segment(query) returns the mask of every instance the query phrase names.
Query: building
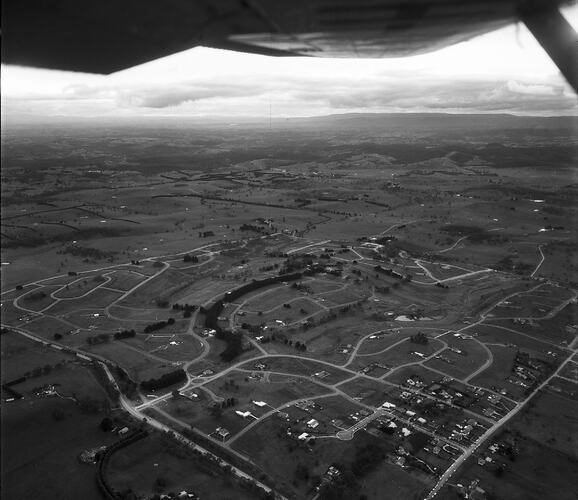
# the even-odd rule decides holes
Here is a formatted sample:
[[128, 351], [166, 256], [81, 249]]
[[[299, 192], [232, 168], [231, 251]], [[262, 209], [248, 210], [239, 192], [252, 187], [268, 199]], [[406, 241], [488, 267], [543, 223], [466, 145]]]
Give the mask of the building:
[[314, 429], [319, 426], [319, 422], [315, 419], [312, 419], [307, 422], [307, 426], [311, 428], [312, 429]]

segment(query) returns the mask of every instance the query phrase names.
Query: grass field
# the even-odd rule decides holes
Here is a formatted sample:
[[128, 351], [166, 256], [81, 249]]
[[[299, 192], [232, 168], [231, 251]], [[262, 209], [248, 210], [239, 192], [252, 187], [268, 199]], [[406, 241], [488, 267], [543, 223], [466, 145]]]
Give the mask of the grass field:
[[216, 298], [221, 298], [224, 293], [229, 290], [236, 287], [238, 284], [231, 280], [200, 279], [200, 280], [194, 282], [191, 288], [186, 289], [188, 290], [187, 294], [178, 300], [181, 303], [186, 303], [198, 305], [204, 305]]
[[439, 381], [443, 376], [436, 372], [429, 370], [423, 365], [416, 364], [412, 366], [402, 367], [393, 371], [384, 378], [386, 380], [396, 384], [402, 384], [406, 382], [408, 378], [417, 376], [426, 386]]
[[491, 365], [474, 378], [470, 380], [470, 383], [479, 386], [498, 391], [502, 389], [506, 389], [509, 396], [515, 399], [521, 398], [524, 392], [523, 388], [508, 381], [507, 378], [511, 375], [516, 354], [519, 350], [515, 347], [511, 347], [500, 345], [487, 345], [493, 356], [493, 361]]
[[[323, 311], [322, 307], [308, 297], [292, 299], [288, 302], [291, 308], [286, 308], [281, 304], [269, 311], [261, 315], [254, 312], [248, 312], [246, 317], [238, 317], [237, 322], [245, 322], [258, 325], [263, 323], [267, 325], [272, 324], [277, 320], [281, 320], [287, 325], [301, 321], [305, 317]], [[301, 312], [302, 308], [305, 312]]]
[[170, 269], [162, 271], [163, 267], [155, 269], [160, 274], [138, 288], [128, 296], [118, 303], [119, 305], [131, 307], [150, 307], [155, 305], [158, 300], [171, 300], [172, 295], [182, 291], [192, 280], [192, 278], [184, 275], [178, 271]]
[[[250, 378], [247, 372], [234, 371], [219, 379], [209, 383], [204, 386], [218, 396], [226, 399], [233, 396], [238, 402], [238, 409], [248, 408], [258, 416], [264, 412], [285, 404], [290, 401], [328, 393], [327, 389], [309, 380], [288, 376], [272, 374], [260, 380]], [[263, 401], [270, 405], [263, 410], [251, 403], [255, 401]]]
[[16, 301], [16, 303], [23, 308], [35, 311], [41, 311], [57, 301], [50, 295], [61, 288], [57, 286], [44, 286], [19, 297]]
[[325, 293], [321, 296], [317, 298], [322, 301], [322, 304], [328, 307], [339, 306], [356, 302], [370, 295], [368, 291], [349, 287], [342, 290], [339, 290], [332, 292]]
[[80, 399], [90, 398], [98, 402], [106, 401], [105, 393], [87, 369], [75, 364], [67, 364], [62, 369], [31, 379], [15, 387], [26, 395], [21, 401], [1, 405], [2, 425], [2, 494], [7, 498], [24, 498], [76, 500], [80, 498], [91, 500], [99, 500], [102, 496], [96, 485], [95, 467], [79, 462], [78, 457], [83, 450], [112, 443], [118, 437], [101, 431], [98, 426], [104, 414], [99, 411], [84, 414], [75, 402], [70, 399], [39, 397], [32, 394], [32, 389], [50, 383], [58, 383], [57, 390], [68, 396], [73, 394]]
[[337, 289], [342, 287], [344, 283], [337, 281], [331, 281], [323, 279], [312, 279], [303, 281], [303, 284], [308, 287], [313, 295], [323, 294]]
[[460, 354], [447, 348], [438, 355], [449, 361], [447, 362], [440, 358], [433, 358], [424, 363], [425, 366], [433, 368], [443, 372], [454, 378], [463, 379], [477, 370], [489, 359], [489, 354], [479, 342], [469, 340], [458, 342], [449, 339], [451, 334], [447, 334], [439, 339], [447, 342], [447, 344], [460, 351]]
[[55, 297], [63, 299], [80, 297], [90, 292], [100, 285], [109, 286], [111, 280], [103, 275], [101, 274], [91, 276], [85, 276], [78, 278], [61, 288], [57, 288], [54, 294]]
[[384, 393], [387, 386], [382, 383], [361, 377], [359, 377], [338, 386], [339, 388], [350, 396], [367, 405], [379, 407], [384, 402], [385, 398]]
[[578, 320], [575, 315], [575, 312], [570, 312], [571, 304], [565, 310], [560, 313], [558, 317], [547, 320], [536, 321], [531, 323], [520, 324], [510, 319], [493, 319], [490, 323], [517, 331], [518, 331], [538, 340], [553, 343], [556, 345], [565, 346], [571, 343], [577, 335], [566, 328], [576, 324]]
[[303, 293], [289, 286], [283, 285], [272, 288], [269, 288], [265, 290], [261, 290], [261, 294], [256, 294], [251, 298], [247, 299], [244, 297], [237, 299], [238, 303], [246, 301], [243, 310], [254, 312], [263, 311], [261, 312], [266, 312], [276, 308], [289, 301], [303, 297]]
[[100, 309], [108, 306], [117, 299], [122, 296], [122, 292], [120, 292], [98, 288], [87, 295], [76, 299], [69, 299], [61, 300], [46, 311], [49, 314], [55, 316], [63, 316], [69, 313], [77, 311], [81, 309]]
[[49, 341], [53, 340], [56, 333], [60, 334], [64, 337], [58, 341], [64, 344], [74, 346], [80, 346], [85, 342], [88, 332], [84, 331], [74, 335], [68, 335], [68, 333], [75, 330], [74, 325], [69, 324], [59, 319], [44, 315], [25, 324], [22, 328]]
[[[267, 365], [266, 371], [277, 372], [284, 374], [292, 374], [310, 377], [316, 373], [323, 372], [327, 372], [326, 376], [320, 380], [325, 383], [332, 384], [346, 379], [351, 376], [349, 373], [315, 361], [308, 361], [301, 359], [286, 357], [269, 357], [258, 361]], [[253, 370], [253, 366], [256, 362], [249, 362], [239, 367], [246, 370]]]
[[[357, 356], [352, 366], [359, 366], [377, 362], [382, 363], [391, 367], [395, 367], [407, 363], [421, 361], [423, 358], [431, 355], [444, 347], [441, 341], [434, 339], [430, 339], [427, 345], [416, 344], [408, 340], [390, 348], [386, 352], [369, 355]], [[414, 353], [420, 353], [420, 356]]]
[[142, 327], [142, 323], [132, 321], [120, 320], [108, 317], [103, 309], [82, 309], [82, 310], [69, 313], [63, 316], [62, 319], [73, 324], [77, 327], [82, 329], [103, 331], [113, 333], [119, 329], [123, 330], [126, 329], [130, 330], [134, 328]]
[[[497, 479], [494, 471], [495, 467], [487, 465], [481, 468], [474, 459], [470, 458], [456, 478], [460, 483], [468, 485], [473, 479], [478, 479], [481, 487], [496, 498], [534, 500], [574, 500], [578, 492], [574, 479], [578, 473], [578, 466], [576, 461], [569, 461], [568, 457], [527, 438], [518, 438], [517, 442], [518, 454], [514, 462], [500, 456], [494, 457], [501, 463], [505, 464], [507, 470]], [[454, 488], [447, 486], [435, 497], [444, 500], [453, 500], [457, 498]], [[537, 456], [540, 460], [536, 461]]]
[[478, 333], [478, 340], [487, 343], [494, 343], [506, 345], [513, 345], [533, 353], [537, 356], [546, 358], [549, 351], [557, 353], [559, 356], [563, 352], [554, 345], [545, 341], [538, 340], [523, 334], [519, 329], [505, 330], [498, 325], [494, 326], [491, 324], [485, 324], [483, 325], [478, 325], [474, 328], [466, 330], [466, 334]]
[[[361, 337], [379, 329], [384, 324], [377, 321], [367, 318], [362, 310], [354, 308], [343, 316], [339, 315], [334, 319], [326, 323], [322, 323], [315, 326], [304, 331], [297, 331], [293, 336], [294, 339], [307, 343], [307, 351], [317, 358], [339, 364], [344, 363], [349, 355], [341, 353], [342, 347], [349, 345], [353, 346]], [[325, 313], [321, 313], [321, 318]], [[320, 321], [317, 316], [316, 321]]]
[[[218, 498], [233, 498], [241, 500], [254, 500], [254, 496], [244, 491], [230, 478], [224, 475], [217, 469], [193, 455], [184, 448], [157, 434], [153, 434], [121, 450], [113, 455], [107, 470], [107, 476], [112, 486], [119, 491], [130, 489], [138, 495], [149, 497], [155, 494], [160, 494], [172, 491], [180, 492], [184, 490], [190, 493], [195, 492], [201, 499]], [[157, 481], [162, 477], [162, 487]]]
[[115, 341], [108, 343], [91, 346], [87, 346], [86, 350], [102, 356], [115, 362], [125, 369], [134, 380], [147, 380], [151, 378], [156, 378], [164, 373], [175, 370], [175, 368], [170, 361], [160, 361], [150, 357], [143, 353], [131, 349], [121, 341]]
[[109, 313], [112, 317], [127, 320], [135, 320], [141, 322], [155, 322], [168, 319], [170, 317], [174, 317], [175, 315], [172, 310], [168, 309], [150, 308], [152, 309], [140, 308], [136, 307], [134, 308], [115, 305], [109, 309]]
[[202, 351], [202, 343], [190, 334], [166, 334], [161, 332], [149, 336], [139, 335], [133, 338], [121, 341], [131, 346], [136, 347], [164, 359], [171, 361], [177, 361], [195, 359]]
[[575, 431], [575, 427], [578, 416], [578, 406], [575, 399], [574, 400], [556, 395], [548, 391], [544, 391], [534, 398], [527, 407], [511, 424], [512, 429], [537, 442], [571, 457], [575, 463], [578, 459], [578, 436]]
[[1, 356], [0, 370], [2, 382], [5, 383], [20, 377], [36, 368], [42, 367], [68, 361], [75, 358], [72, 355], [63, 353], [49, 348], [15, 333], [8, 333], [0, 336]]
[[124, 291], [128, 291], [138, 284], [146, 279], [146, 277], [134, 271], [122, 270], [117, 270], [111, 273], [106, 273], [107, 277], [111, 278], [110, 282], [105, 285], [108, 287]]

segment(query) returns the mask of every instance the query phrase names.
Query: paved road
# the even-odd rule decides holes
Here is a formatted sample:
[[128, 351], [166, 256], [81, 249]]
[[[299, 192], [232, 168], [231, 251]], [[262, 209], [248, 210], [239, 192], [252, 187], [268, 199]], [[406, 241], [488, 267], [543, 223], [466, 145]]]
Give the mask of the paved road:
[[545, 259], [545, 256], [542, 250], [542, 245], [538, 245], [538, 249], [541, 256], [541, 259], [534, 270], [530, 275], [530, 277], [534, 277], [537, 272], [543, 263]]
[[453, 244], [453, 245], [445, 249], [437, 251], [437, 253], [445, 253], [452, 250], [462, 241], [468, 238], [470, 236], [464, 236], [460, 238]]

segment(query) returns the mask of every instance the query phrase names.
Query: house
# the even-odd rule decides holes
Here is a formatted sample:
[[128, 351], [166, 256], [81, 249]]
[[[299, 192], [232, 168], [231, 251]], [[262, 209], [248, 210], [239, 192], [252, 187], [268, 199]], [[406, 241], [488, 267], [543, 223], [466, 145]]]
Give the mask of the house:
[[401, 430], [401, 432], [405, 438], [411, 434], [411, 431], [408, 429], [404, 427]]
[[330, 466], [327, 471], [326, 474], [328, 477], [332, 478], [336, 477], [340, 475], [340, 471], [335, 467], [334, 466]]
[[307, 426], [311, 428], [312, 429], [316, 429], [314, 428], [318, 427], [319, 423], [316, 419], [312, 419], [307, 422]]
[[242, 411], [236, 410], [235, 413], [243, 418], [247, 418], [247, 417], [252, 415], [251, 412], [247, 411]]
[[262, 401], [253, 401], [253, 405], [254, 404], [259, 407], [263, 407], [267, 405], [267, 403]]
[[127, 433], [128, 433], [129, 429], [128, 427], [124, 427], [122, 428], [118, 431], [119, 436], [120, 435], [123, 435]]
[[307, 433], [303, 433], [298, 436], [298, 440], [305, 441], [309, 436], [309, 434]]
[[230, 435], [230, 432], [225, 428], [219, 427], [216, 429], [216, 433], [220, 436], [221, 436], [223, 440], [229, 435]]

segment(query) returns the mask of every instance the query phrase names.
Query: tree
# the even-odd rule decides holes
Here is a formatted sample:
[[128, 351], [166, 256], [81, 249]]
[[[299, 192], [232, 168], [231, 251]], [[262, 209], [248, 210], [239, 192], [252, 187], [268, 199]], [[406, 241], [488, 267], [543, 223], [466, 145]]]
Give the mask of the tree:
[[211, 416], [212, 416], [215, 418], [219, 418], [222, 416], [223, 410], [220, 404], [215, 404], [211, 406], [210, 411]]
[[56, 340], [61, 340], [63, 338], [62, 334], [59, 333], [55, 333], [53, 337]]
[[65, 419], [65, 415], [63, 411], [59, 409], [55, 409], [52, 413], [52, 418], [56, 421], [61, 421]]
[[155, 487], [157, 490], [161, 490], [167, 487], [168, 482], [165, 476], [158, 476], [155, 482]]
[[298, 464], [295, 470], [294, 474], [295, 478], [299, 480], [300, 481], [306, 481], [308, 480], [310, 476], [309, 472], [309, 468], [303, 464]]
[[105, 432], [110, 432], [113, 428], [113, 422], [111, 418], [107, 417], [103, 418], [99, 426], [102, 431]]

